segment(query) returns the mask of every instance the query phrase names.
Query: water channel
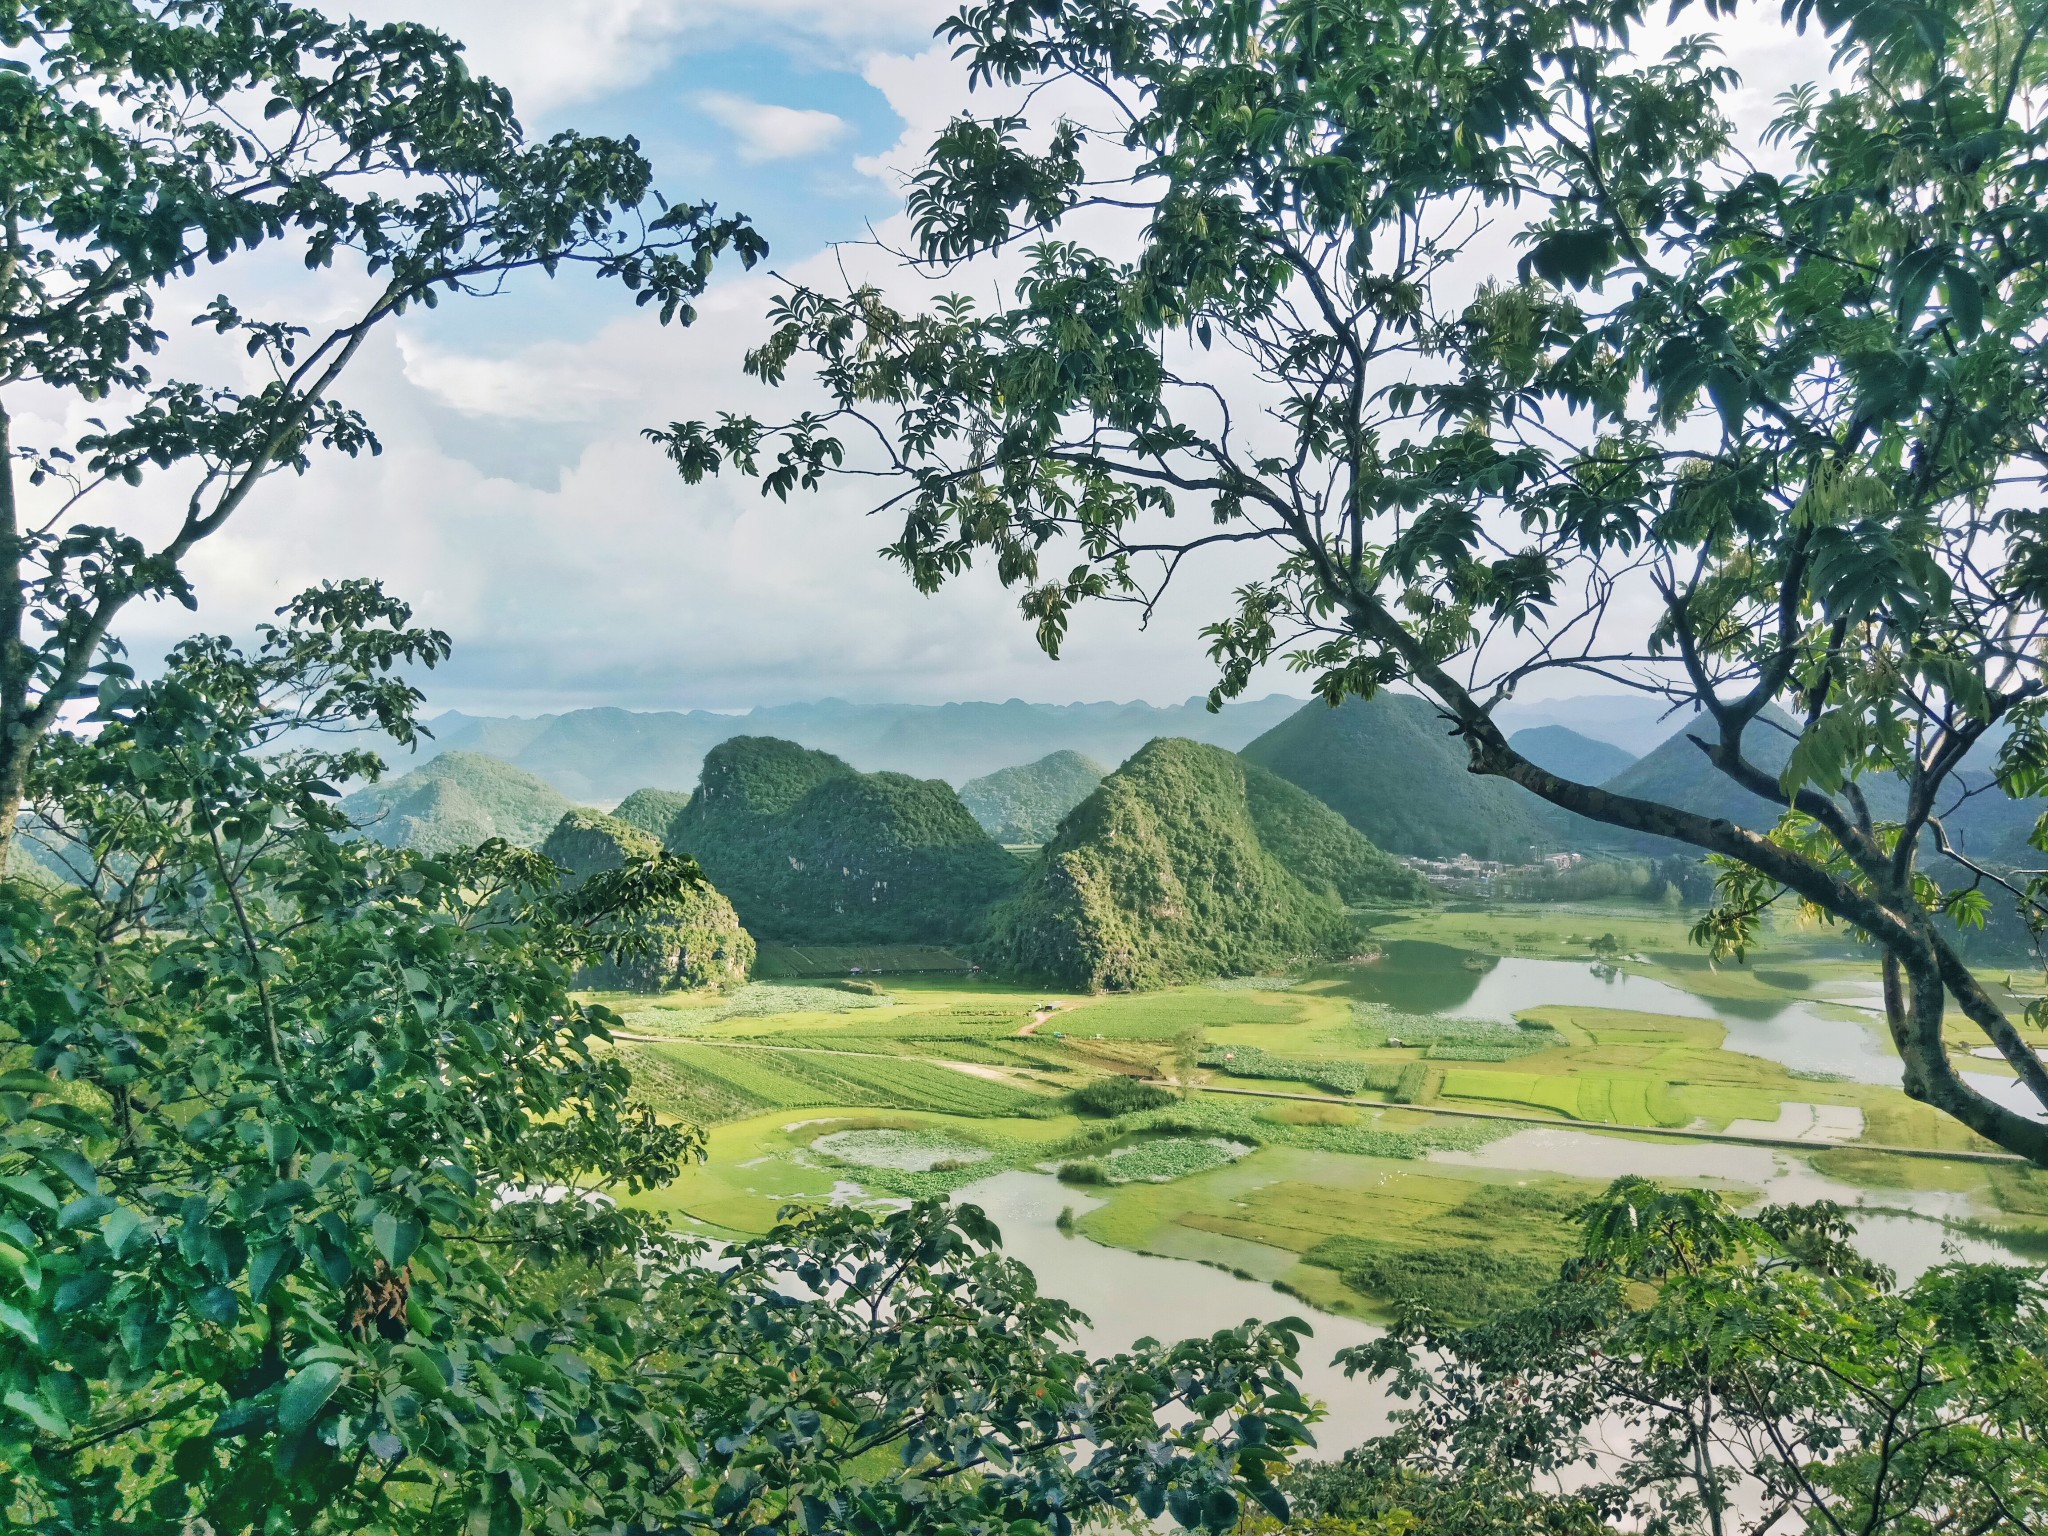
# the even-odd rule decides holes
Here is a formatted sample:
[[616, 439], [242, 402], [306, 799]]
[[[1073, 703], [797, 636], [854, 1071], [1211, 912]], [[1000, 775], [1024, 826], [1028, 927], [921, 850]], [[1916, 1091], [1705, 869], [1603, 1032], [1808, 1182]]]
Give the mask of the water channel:
[[[1375, 1336], [1370, 1324], [1313, 1310], [1296, 1298], [1203, 1264], [1105, 1247], [1058, 1230], [1062, 1206], [1085, 1212], [1098, 1202], [1044, 1174], [1009, 1171], [967, 1186], [956, 1197], [982, 1206], [1003, 1231], [1006, 1250], [1032, 1267], [1044, 1291], [1074, 1304], [1092, 1319], [1084, 1342], [1093, 1350], [1113, 1353], [1144, 1337], [1166, 1339], [1203, 1334], [1251, 1320], [1303, 1315], [1315, 1330], [1303, 1345], [1303, 1388], [1330, 1410], [1317, 1431], [1320, 1455], [1334, 1455], [1385, 1429], [1389, 1401], [1368, 1383], [1346, 1377], [1330, 1363], [1337, 1350]], [[1759, 1005], [1704, 998], [1657, 980], [1586, 962], [1504, 958], [1488, 966], [1468, 965], [1466, 952], [1440, 945], [1396, 941], [1359, 979], [1369, 995], [1401, 1010], [1509, 1020], [1519, 1011], [1548, 1004], [1589, 1005], [1720, 1020], [1728, 1029], [1727, 1049], [1779, 1061], [1790, 1068], [1883, 1085], [1899, 1082], [1899, 1066], [1874, 1023], [1803, 999]], [[1970, 1195], [1947, 1191], [1869, 1190], [1825, 1177], [1800, 1155], [1769, 1147], [1649, 1140], [1566, 1128], [1532, 1127], [1468, 1152], [1431, 1154], [1449, 1164], [1602, 1179], [1633, 1173], [1651, 1177], [1724, 1181], [1774, 1202], [1832, 1200], [1855, 1212], [1860, 1247], [1908, 1281], [1950, 1257], [1977, 1262], [2030, 1262], [2012, 1250], [1949, 1225], [1970, 1215]]]

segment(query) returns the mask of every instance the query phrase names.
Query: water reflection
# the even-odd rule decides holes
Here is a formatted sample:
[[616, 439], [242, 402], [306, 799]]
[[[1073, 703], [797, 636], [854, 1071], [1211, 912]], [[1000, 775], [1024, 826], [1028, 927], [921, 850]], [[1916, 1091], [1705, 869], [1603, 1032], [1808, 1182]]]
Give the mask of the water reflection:
[[1124, 1349], [1143, 1337], [1169, 1340], [1210, 1333], [1252, 1319], [1304, 1318], [1315, 1330], [1302, 1344], [1302, 1390], [1329, 1406], [1329, 1416], [1315, 1430], [1320, 1455], [1334, 1455], [1388, 1429], [1388, 1400], [1370, 1384], [1347, 1378], [1329, 1362], [1338, 1350], [1370, 1340], [1381, 1331], [1363, 1322], [1318, 1311], [1294, 1297], [1201, 1264], [1106, 1247], [1057, 1230], [1060, 1208], [1070, 1206], [1079, 1214], [1103, 1204], [1046, 1175], [1013, 1170], [960, 1189], [955, 1199], [980, 1205], [1002, 1230], [1005, 1252], [1025, 1262], [1037, 1277], [1042, 1291], [1078, 1307], [1092, 1319], [1083, 1341], [1090, 1349], [1106, 1353]]
[[1403, 1011], [1451, 1014], [1509, 1022], [1521, 1011], [1548, 1005], [1592, 1006], [1716, 1020], [1728, 1031], [1726, 1049], [1776, 1061], [1793, 1070], [1834, 1074], [1865, 1083], [1894, 1086], [1901, 1081], [1900, 1063], [1888, 1050], [1877, 1023], [1834, 1016], [1801, 999], [1736, 1001], [1704, 998], [1664, 982], [1588, 961], [1476, 956], [1453, 947], [1420, 941], [1388, 941], [1379, 962], [1354, 972], [1359, 993]]
[[1471, 1152], [1436, 1152], [1430, 1159], [1460, 1165], [1608, 1180], [1627, 1174], [1667, 1180], [1716, 1180], [1759, 1192], [1761, 1203], [1807, 1203], [1827, 1199], [1848, 1209], [1856, 1223], [1858, 1247], [1871, 1258], [1894, 1269], [1903, 1285], [1953, 1257], [1972, 1262], [2027, 1263], [2029, 1259], [1994, 1241], [1959, 1234], [1944, 1223], [1972, 1218], [1972, 1197], [1966, 1192], [1931, 1190], [1873, 1190], [1827, 1178], [1803, 1158], [1776, 1149], [1715, 1143], [1651, 1142], [1579, 1131], [1543, 1128], [1522, 1131]]

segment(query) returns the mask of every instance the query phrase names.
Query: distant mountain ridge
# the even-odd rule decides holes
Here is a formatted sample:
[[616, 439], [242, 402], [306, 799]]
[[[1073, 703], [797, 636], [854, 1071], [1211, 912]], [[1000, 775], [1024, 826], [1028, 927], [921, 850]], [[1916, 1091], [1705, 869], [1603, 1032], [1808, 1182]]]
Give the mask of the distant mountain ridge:
[[415, 848], [434, 855], [472, 847], [494, 836], [526, 848], [540, 846], [571, 806], [569, 800], [541, 778], [484, 753], [458, 751], [443, 753], [414, 770], [388, 778], [350, 794], [340, 807], [367, 837], [392, 847]]
[[1541, 768], [1577, 783], [1598, 785], [1626, 771], [1637, 760], [1635, 755], [1606, 741], [1591, 737], [1561, 725], [1547, 725], [1516, 730], [1508, 739], [1510, 746]]
[[1512, 862], [1582, 841], [1584, 825], [1507, 780], [1471, 774], [1465, 750], [1433, 706], [1415, 695], [1382, 692], [1369, 699], [1352, 697], [1337, 707], [1312, 702], [1244, 748], [1241, 755], [1322, 800], [1378, 847], [1393, 853], [1443, 859], [1460, 853]]
[[705, 756], [719, 743], [738, 736], [772, 736], [831, 753], [861, 771], [893, 771], [958, 784], [1065, 749], [1107, 763], [1119, 763], [1153, 737], [1179, 735], [1235, 751], [1300, 708], [1301, 700], [1277, 695], [1230, 704], [1210, 715], [1199, 697], [1171, 706], [1131, 703], [1034, 704], [1018, 700], [927, 705], [863, 705], [834, 700], [759, 708], [745, 713], [647, 712], [601, 707], [530, 718], [483, 717], [449, 711], [428, 722], [433, 735], [414, 757], [392, 747], [384, 755], [396, 774], [450, 750], [477, 752], [504, 760], [547, 781], [573, 802], [612, 804], [645, 786], [685, 791], [696, 782]]

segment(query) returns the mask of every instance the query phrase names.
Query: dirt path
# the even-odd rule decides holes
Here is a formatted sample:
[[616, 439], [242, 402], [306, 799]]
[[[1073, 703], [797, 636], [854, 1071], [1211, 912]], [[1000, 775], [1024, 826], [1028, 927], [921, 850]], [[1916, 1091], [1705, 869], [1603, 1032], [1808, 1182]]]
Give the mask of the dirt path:
[[1066, 1010], [1074, 1005], [1064, 1002], [1054, 1002], [1041, 1006], [1033, 1015], [1017, 1032], [1020, 1037], [1026, 1037], [1034, 1035], [1044, 1023], [1058, 1013]]

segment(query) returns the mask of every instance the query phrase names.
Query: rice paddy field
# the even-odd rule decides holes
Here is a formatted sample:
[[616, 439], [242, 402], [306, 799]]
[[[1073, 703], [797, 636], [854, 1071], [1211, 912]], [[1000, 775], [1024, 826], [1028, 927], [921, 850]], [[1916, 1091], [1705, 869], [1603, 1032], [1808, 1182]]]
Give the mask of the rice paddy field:
[[[722, 1237], [766, 1231], [786, 1204], [954, 1195], [999, 1172], [1064, 1180], [1082, 1199], [1071, 1229], [1098, 1243], [1220, 1266], [1333, 1312], [1379, 1317], [1407, 1296], [1427, 1295], [1460, 1315], [1481, 1316], [1550, 1276], [1572, 1246], [1571, 1212], [1615, 1174], [1641, 1165], [1757, 1200], [1795, 1188], [1867, 1208], [1937, 1256], [1945, 1242], [1988, 1243], [1990, 1252], [2048, 1254], [2048, 1175], [1985, 1157], [1993, 1150], [1885, 1081], [1886, 1042], [1857, 1004], [1870, 988], [1869, 964], [1814, 935], [1788, 934], [1756, 968], [1708, 969], [1685, 949], [1683, 917], [1554, 907], [1418, 913], [1383, 925], [1379, 961], [1139, 995], [1077, 996], [950, 972], [884, 967], [758, 981], [728, 996], [604, 997], [623, 1019], [615, 1046], [658, 1111], [709, 1128], [709, 1159], [645, 1201], [687, 1228]], [[1073, 1091], [1112, 1073], [1163, 1085], [1154, 1107], [1111, 1117], [1079, 1113]], [[1858, 1071], [1816, 1070], [1805, 1035], [1831, 1031], [1828, 1062], [1853, 1038]], [[1515, 1152], [1563, 1130], [1579, 1151], [1557, 1167]], [[1605, 1006], [1609, 994], [1666, 1008]], [[1526, 975], [1531, 1006], [1513, 1006]]]

